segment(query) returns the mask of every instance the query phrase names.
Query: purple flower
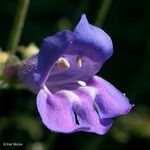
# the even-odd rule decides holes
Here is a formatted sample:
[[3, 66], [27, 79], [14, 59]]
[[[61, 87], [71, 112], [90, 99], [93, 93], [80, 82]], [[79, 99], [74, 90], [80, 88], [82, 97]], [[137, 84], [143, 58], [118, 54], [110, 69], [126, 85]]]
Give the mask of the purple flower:
[[112, 118], [116, 116], [125, 114], [129, 112], [133, 106], [129, 102], [127, 97], [108, 82], [101, 78], [95, 75], [99, 71], [103, 64], [113, 53], [113, 48], [111, 38], [101, 29], [89, 24], [85, 15], [82, 15], [81, 20], [73, 32], [67, 30], [59, 32], [52, 36], [45, 38], [38, 54], [23, 63], [20, 67], [19, 74], [21, 79], [24, 83], [31, 90], [38, 94], [37, 97], [37, 107], [43, 122], [50, 130], [58, 132], [69, 133], [79, 131], [93, 132], [101, 135], [106, 133], [112, 124]]

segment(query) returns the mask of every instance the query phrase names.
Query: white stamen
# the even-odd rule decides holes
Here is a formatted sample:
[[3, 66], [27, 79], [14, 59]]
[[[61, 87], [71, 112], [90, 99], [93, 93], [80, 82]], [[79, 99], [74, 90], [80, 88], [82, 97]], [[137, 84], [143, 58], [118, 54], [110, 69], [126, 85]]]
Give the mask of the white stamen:
[[79, 80], [78, 83], [79, 84], [82, 86], [86, 86], [86, 83], [83, 81]]
[[62, 57], [60, 57], [57, 61], [55, 65], [58, 67], [63, 68], [70, 68], [70, 64], [67, 59], [66, 59]]
[[127, 94], [123, 93], [124, 96], [127, 96], [125, 95]]
[[76, 61], [76, 63], [78, 67], [82, 67], [82, 56], [78, 55], [80, 56], [77, 56]]

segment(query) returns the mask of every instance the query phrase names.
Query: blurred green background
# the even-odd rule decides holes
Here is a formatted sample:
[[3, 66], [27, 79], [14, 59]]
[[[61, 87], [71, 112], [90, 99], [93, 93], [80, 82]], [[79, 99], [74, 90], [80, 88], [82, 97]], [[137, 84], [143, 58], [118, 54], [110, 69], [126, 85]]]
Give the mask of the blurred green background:
[[[99, 73], [99, 75], [105, 78], [126, 94], [130, 100], [135, 106], [129, 115], [114, 118], [114, 125], [106, 135], [102, 136], [90, 133], [79, 132], [71, 134], [58, 134], [50, 132], [42, 123], [36, 107], [36, 96], [26, 89], [19, 89], [11, 88], [4, 89], [0, 88], [0, 147], [5, 148], [16, 149], [21, 147], [3, 147], [3, 142], [18, 142], [24, 144], [20, 149], [31, 150], [54, 150], [58, 149], [73, 150], [97, 150], [110, 149], [114, 150], [119, 149], [125, 150], [137, 147], [142, 148], [142, 150], [146, 150], [150, 149], [150, 66], [150, 8], [149, 10], [150, 2], [147, 0], [105, 0], [105, 5], [104, 5], [104, 0], [31, 0], [30, 3], [23, 30], [19, 45], [23, 45], [26, 46], [32, 42], [33, 42], [39, 47], [44, 37], [65, 29], [73, 30], [79, 20], [82, 13], [86, 13], [88, 19], [90, 23], [99, 26], [110, 35], [113, 41], [114, 49], [114, 54], [105, 64]], [[18, 0], [0, 0], [0, 47], [6, 51], [7, 46], [10, 33], [18, 3]]]

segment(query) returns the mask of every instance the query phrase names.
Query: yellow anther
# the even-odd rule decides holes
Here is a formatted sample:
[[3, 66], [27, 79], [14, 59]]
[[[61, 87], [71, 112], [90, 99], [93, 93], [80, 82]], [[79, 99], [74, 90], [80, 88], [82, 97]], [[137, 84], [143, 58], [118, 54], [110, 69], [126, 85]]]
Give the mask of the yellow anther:
[[58, 67], [63, 68], [70, 68], [70, 64], [67, 59], [66, 59], [62, 57], [60, 57], [57, 61], [55, 65]]
[[77, 56], [76, 63], [78, 67], [82, 67], [82, 56], [78, 55], [80, 56]]

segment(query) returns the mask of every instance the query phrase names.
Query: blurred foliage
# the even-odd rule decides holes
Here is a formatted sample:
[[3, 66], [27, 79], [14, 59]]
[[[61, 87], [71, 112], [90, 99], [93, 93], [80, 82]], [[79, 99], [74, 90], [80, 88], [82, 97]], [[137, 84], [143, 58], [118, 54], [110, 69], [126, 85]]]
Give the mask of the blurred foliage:
[[[112, 0], [109, 7], [103, 5], [104, 0], [31, 0], [24, 27], [19, 45], [23, 45], [26, 46], [33, 42], [39, 47], [44, 37], [65, 29], [73, 30], [79, 20], [82, 13], [86, 13], [86, 14], [91, 24], [95, 23], [99, 26], [103, 25], [102, 27], [112, 38], [114, 46], [114, 56], [104, 65], [99, 74], [100, 75], [112, 83], [122, 91], [126, 93], [131, 102], [135, 104], [132, 112], [125, 116], [122, 116], [114, 120], [114, 124], [110, 131], [106, 135], [102, 136], [86, 133], [60, 134], [53, 133], [43, 126], [36, 108], [36, 96], [18, 84], [18, 80], [11, 81], [11, 86], [7, 86], [1, 79], [1, 71], [0, 74], [0, 99], [1, 103], [0, 108], [0, 145], [1, 147], [3, 142], [19, 142], [23, 143], [22, 149], [31, 150], [67, 149], [76, 150], [120, 149], [124, 150], [142, 146], [142, 150], [150, 149], [150, 97], [149, 95], [150, 89], [150, 34], [149, 30], [150, 24], [150, 15], [149, 10], [150, 2], [146, 0], [141, 1], [139, 0]], [[4, 51], [6, 49], [15, 13], [17, 6], [18, 0], [0, 0], [0, 46]], [[103, 19], [103, 23], [99, 20], [102, 6], [108, 10], [107, 13], [103, 12], [106, 16]], [[21, 54], [22, 52], [18, 46], [17, 54], [21, 59], [27, 56]], [[4, 84], [6, 88], [2, 88], [3, 83]], [[5, 68], [1, 64], [0, 68]]]

